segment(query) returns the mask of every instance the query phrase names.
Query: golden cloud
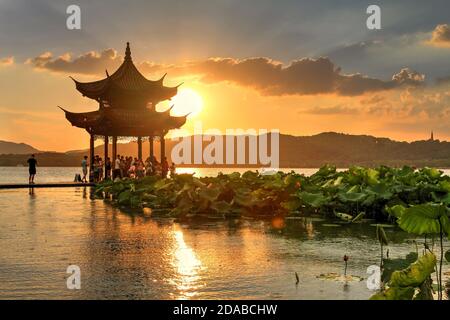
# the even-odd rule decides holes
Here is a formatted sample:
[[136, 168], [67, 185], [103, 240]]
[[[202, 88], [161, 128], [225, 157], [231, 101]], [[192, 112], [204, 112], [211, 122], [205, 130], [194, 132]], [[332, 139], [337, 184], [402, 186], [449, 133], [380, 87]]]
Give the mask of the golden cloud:
[[440, 24], [436, 26], [436, 28], [432, 31], [432, 35], [431, 38], [428, 42], [428, 44], [438, 47], [450, 47], [450, 25], [446, 24]]
[[[268, 96], [301, 95], [334, 94], [345, 96], [356, 96], [371, 92], [385, 91], [405, 85], [416, 86], [424, 82], [425, 76], [407, 68], [403, 69], [389, 80], [384, 80], [373, 78], [360, 74], [344, 74], [329, 58], [321, 57], [316, 59], [302, 58], [292, 61], [289, 65], [264, 57], [255, 57], [246, 59], [222, 58], [212, 58], [204, 60], [192, 61], [176, 65], [164, 65], [149, 61], [144, 61], [136, 64], [139, 70], [146, 74], [169, 72], [173, 76], [195, 76], [204, 83], [212, 83], [227, 82], [257, 90], [260, 94]], [[68, 54], [55, 58], [48, 52], [26, 61], [36, 68], [58, 72], [95, 75], [102, 74], [107, 69], [111, 71], [118, 67], [123, 60], [114, 49], [108, 49], [99, 53], [91, 51], [75, 58]]]
[[8, 66], [13, 65], [15, 61], [13, 56], [9, 56], [9, 57], [0, 58], [0, 66]]

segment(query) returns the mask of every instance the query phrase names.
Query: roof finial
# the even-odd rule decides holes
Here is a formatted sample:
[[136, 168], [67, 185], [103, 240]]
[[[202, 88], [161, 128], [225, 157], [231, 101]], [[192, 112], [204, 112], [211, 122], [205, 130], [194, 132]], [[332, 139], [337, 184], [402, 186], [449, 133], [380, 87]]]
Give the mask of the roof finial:
[[130, 60], [131, 62], [131, 54], [130, 45], [128, 41], [127, 44], [127, 45], [125, 53], [125, 60]]

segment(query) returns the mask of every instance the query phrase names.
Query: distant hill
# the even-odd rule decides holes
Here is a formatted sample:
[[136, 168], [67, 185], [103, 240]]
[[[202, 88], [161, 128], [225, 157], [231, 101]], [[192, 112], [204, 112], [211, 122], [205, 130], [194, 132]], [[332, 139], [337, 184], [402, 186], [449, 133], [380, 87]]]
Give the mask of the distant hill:
[[[280, 134], [280, 167], [292, 167], [315, 168], [330, 163], [343, 168], [354, 165], [371, 166], [384, 165], [397, 166], [408, 165], [420, 167], [425, 166], [432, 166], [442, 168], [450, 168], [450, 142], [435, 140], [408, 142], [400, 142], [385, 138], [381, 138], [365, 135], [354, 135], [329, 132], [311, 136], [295, 136]], [[79, 166], [83, 156], [88, 154], [88, 150], [78, 150], [65, 153], [40, 153], [37, 158], [41, 166]], [[26, 164], [27, 155], [0, 155], [0, 166], [15, 166], [19, 164]], [[130, 143], [118, 144], [118, 154], [137, 156], [137, 145], [135, 141]], [[170, 155], [174, 142], [167, 140], [166, 145], [166, 155]], [[143, 149], [144, 158], [148, 157], [149, 149], [148, 143], [144, 142]], [[95, 153], [103, 157], [103, 145], [95, 148]], [[155, 154], [159, 159], [159, 143], [155, 142]], [[207, 145], [206, 141], [203, 146]]]
[[40, 151], [27, 144], [21, 143], [17, 143], [5, 141], [0, 140], [0, 155], [7, 154], [28, 154], [37, 153]]

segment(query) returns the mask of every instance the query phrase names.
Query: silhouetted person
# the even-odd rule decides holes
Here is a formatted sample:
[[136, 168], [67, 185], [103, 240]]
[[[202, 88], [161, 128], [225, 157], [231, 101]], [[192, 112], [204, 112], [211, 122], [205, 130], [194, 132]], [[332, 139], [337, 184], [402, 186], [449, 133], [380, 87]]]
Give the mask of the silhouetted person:
[[170, 177], [173, 178], [175, 176], [176, 172], [176, 168], [175, 163], [172, 162], [172, 163], [170, 167]]
[[108, 156], [105, 161], [105, 179], [110, 179], [111, 175], [111, 173], [112, 165], [111, 160]]
[[120, 155], [117, 155], [116, 159], [114, 161], [113, 179], [114, 181], [117, 178], [122, 178], [121, 169], [121, 162]]
[[164, 157], [162, 162], [161, 165], [162, 178], [166, 178], [169, 170], [169, 165], [166, 157]]
[[82, 180], [82, 182], [87, 183], [88, 164], [87, 159], [89, 158], [86, 156], [85, 155], [81, 163], [82, 171], [83, 175]]
[[36, 171], [37, 161], [34, 154], [32, 154], [30, 158], [27, 161], [29, 168], [29, 182], [30, 184], [34, 184], [34, 178], [36, 174]]

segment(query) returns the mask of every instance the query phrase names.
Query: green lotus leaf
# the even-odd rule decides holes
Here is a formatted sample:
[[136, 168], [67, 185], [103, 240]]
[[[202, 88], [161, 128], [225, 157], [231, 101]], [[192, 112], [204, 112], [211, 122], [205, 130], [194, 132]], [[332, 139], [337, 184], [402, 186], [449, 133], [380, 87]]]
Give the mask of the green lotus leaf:
[[448, 180], [444, 180], [439, 182], [439, 187], [444, 191], [448, 193], [450, 193], [450, 181]]
[[122, 182], [118, 182], [116, 183], [112, 186], [111, 190], [114, 194], [118, 194], [123, 191], [126, 187], [125, 186]]
[[397, 218], [398, 219], [402, 217], [406, 210], [406, 207], [405, 207], [401, 205], [394, 205], [394, 206], [385, 208], [387, 213], [392, 216]]
[[430, 178], [435, 179], [439, 178], [442, 174], [443, 172], [435, 168], [430, 168], [426, 167], [420, 170], [422, 174], [424, 174]]
[[243, 192], [239, 192], [234, 194], [233, 202], [241, 206], [249, 207], [253, 206], [256, 200], [254, 198], [252, 194], [248, 192], [248, 193]]
[[379, 173], [378, 171], [374, 169], [368, 168], [367, 170], [366, 168], [365, 180], [366, 178], [366, 183], [371, 186], [375, 185], [379, 183], [378, 176], [379, 178]]
[[215, 201], [218, 197], [220, 195], [220, 191], [219, 188], [211, 187], [213, 188], [203, 188], [199, 191], [199, 195], [201, 199], [205, 199], [209, 201]]
[[351, 193], [342, 193], [338, 194], [338, 197], [340, 201], [345, 202], [360, 202], [364, 200], [367, 196], [368, 195], [364, 193], [360, 193], [355, 192]]
[[405, 231], [419, 235], [428, 234], [438, 234], [440, 231], [440, 222], [442, 225], [443, 231], [448, 234], [450, 230], [450, 225], [447, 213], [447, 209], [445, 206], [432, 204], [424, 204], [420, 205], [416, 205], [406, 209], [398, 221], [399, 226]]
[[301, 204], [301, 201], [298, 199], [291, 199], [293, 200], [286, 201], [281, 203], [281, 207], [289, 211], [294, 211], [300, 208]]
[[369, 187], [366, 191], [371, 194], [373, 194], [377, 196], [377, 198], [381, 198], [385, 200], [390, 200], [388, 199], [392, 198], [393, 194], [389, 189], [389, 187], [384, 183], [379, 183]]
[[389, 287], [419, 287], [434, 271], [437, 260], [435, 254], [428, 252], [422, 256], [415, 262], [411, 264], [408, 268], [398, 271], [393, 272], [390, 279], [389, 283]]
[[119, 194], [117, 199], [119, 204], [121, 205], [125, 205], [125, 204], [129, 203], [132, 195], [130, 191], [129, 190], [125, 190], [127, 191], [124, 191]]
[[431, 193], [434, 202], [444, 204], [448, 206], [449, 204], [450, 206], [450, 193], [446, 193], [445, 195], [438, 195], [434, 192]]
[[157, 181], [154, 186], [155, 190], [157, 190], [170, 189], [174, 184], [174, 182], [167, 179], [161, 179]]
[[359, 185], [355, 185], [353, 186], [346, 191], [346, 193], [357, 193], [361, 191], [361, 189]]
[[391, 277], [392, 273], [395, 271], [407, 268], [410, 264], [414, 263], [418, 258], [418, 254], [415, 252], [409, 252], [411, 253], [407, 254], [405, 258], [387, 259], [383, 259], [383, 270], [381, 278], [384, 283], [387, 283]]
[[337, 217], [344, 221], [351, 222], [353, 220], [353, 216], [345, 213], [335, 212], [336, 217]]
[[414, 297], [415, 289], [414, 287], [391, 287], [381, 292], [379, 292], [373, 295], [370, 299], [371, 300], [410, 300]]
[[192, 180], [193, 185], [197, 187], [206, 187], [206, 184], [204, 183], [199, 179], [195, 177], [193, 177]]
[[240, 178], [241, 176], [239, 172], [234, 172], [232, 173], [227, 175], [228, 179], [232, 180], [236, 180]]
[[450, 250], [447, 250], [444, 255], [445, 258], [447, 262], [450, 262]]
[[302, 192], [298, 194], [298, 196], [303, 202], [304, 203], [312, 207], [317, 208], [322, 206], [328, 203], [329, 202], [329, 198], [324, 196], [322, 193], [316, 193]]

